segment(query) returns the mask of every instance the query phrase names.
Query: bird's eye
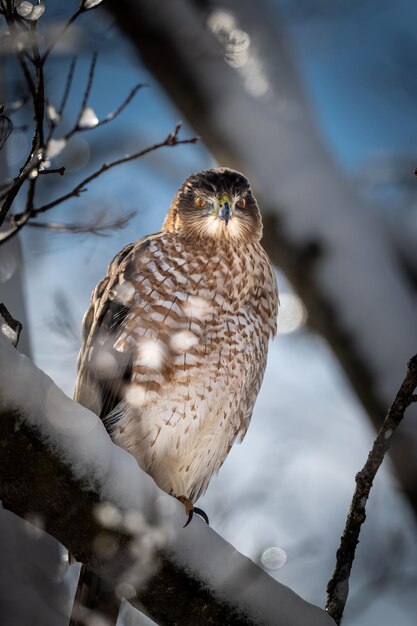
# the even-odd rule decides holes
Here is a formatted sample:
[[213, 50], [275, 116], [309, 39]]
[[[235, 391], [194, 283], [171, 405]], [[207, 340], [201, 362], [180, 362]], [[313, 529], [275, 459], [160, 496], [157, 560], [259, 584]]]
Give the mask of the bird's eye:
[[196, 206], [200, 208], [204, 207], [207, 203], [207, 201], [203, 198], [200, 196], [198, 196], [195, 201]]
[[236, 202], [235, 206], [239, 209], [245, 209], [246, 205], [246, 201], [245, 198], [241, 198]]

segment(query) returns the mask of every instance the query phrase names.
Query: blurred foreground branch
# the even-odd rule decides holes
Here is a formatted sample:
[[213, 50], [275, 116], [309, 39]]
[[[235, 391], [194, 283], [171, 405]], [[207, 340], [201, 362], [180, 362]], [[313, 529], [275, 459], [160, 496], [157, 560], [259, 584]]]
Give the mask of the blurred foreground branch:
[[[47, 376], [13, 348], [9, 341], [0, 336], [0, 496], [3, 506], [23, 518], [36, 523], [66, 546], [74, 555], [92, 570], [110, 582], [122, 596], [161, 625], [193, 626], [204, 623], [229, 625], [312, 626], [330, 626], [334, 623], [324, 610], [307, 603], [286, 587], [274, 580], [247, 558], [240, 554], [202, 521], [197, 519], [185, 530], [183, 506], [173, 498], [161, 492], [152, 479], [139, 468], [133, 457], [112, 442], [99, 418], [64, 395]], [[162, 499], [165, 506], [157, 508]]]
[[405, 411], [415, 400], [414, 392], [417, 386], [417, 354], [409, 362], [406, 376], [394, 401], [391, 406], [375, 440], [364, 467], [356, 476], [356, 488], [351, 503], [345, 527], [339, 548], [337, 552], [336, 566], [327, 588], [327, 602], [326, 609], [333, 618], [340, 625], [349, 590], [349, 579], [361, 528], [366, 518], [365, 508], [376, 474], [383, 461], [395, 431], [403, 419]]

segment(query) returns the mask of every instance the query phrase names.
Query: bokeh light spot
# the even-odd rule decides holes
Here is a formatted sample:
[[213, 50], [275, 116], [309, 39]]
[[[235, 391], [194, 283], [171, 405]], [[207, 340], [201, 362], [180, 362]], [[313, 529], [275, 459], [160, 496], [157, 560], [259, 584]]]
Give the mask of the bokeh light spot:
[[280, 306], [278, 316], [278, 334], [289, 334], [301, 329], [305, 324], [307, 320], [307, 312], [302, 301], [296, 294], [284, 293], [280, 295]]
[[287, 556], [286, 552], [282, 548], [276, 547], [271, 547], [266, 549], [263, 553], [261, 557], [261, 562], [263, 566], [267, 569], [274, 570], [279, 569], [285, 565], [287, 560]]

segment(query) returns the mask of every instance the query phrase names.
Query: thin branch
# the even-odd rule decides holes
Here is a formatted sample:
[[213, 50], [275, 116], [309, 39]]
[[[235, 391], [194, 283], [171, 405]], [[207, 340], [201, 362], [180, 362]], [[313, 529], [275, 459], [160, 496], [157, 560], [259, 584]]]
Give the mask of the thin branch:
[[124, 215], [115, 217], [106, 221], [107, 211], [101, 211], [95, 215], [90, 223], [69, 223], [69, 224], [54, 222], [47, 222], [29, 221], [28, 226], [49, 230], [57, 233], [78, 234], [92, 234], [98, 236], [105, 237], [110, 235], [114, 232], [123, 229], [136, 214], [135, 210]]
[[13, 129], [13, 125], [9, 117], [4, 114], [4, 106], [2, 105], [0, 109], [0, 151], [7, 141]]
[[[126, 98], [116, 110], [112, 112], [107, 115], [95, 125], [91, 127], [81, 127], [77, 126], [75, 130], [80, 131], [90, 130], [90, 129], [99, 127], [104, 125], [118, 117], [128, 105], [139, 90], [147, 86], [146, 84], [140, 83], [135, 86], [130, 92]], [[66, 135], [65, 138], [69, 138]]]
[[33, 214], [34, 210], [34, 202], [37, 179], [37, 175], [35, 178], [31, 178], [29, 182], [24, 215], [29, 215], [29, 219]]
[[93, 82], [97, 60], [97, 52], [94, 52], [91, 59], [87, 82], [83, 95], [79, 112], [76, 121], [72, 130], [64, 136], [66, 140], [75, 133], [74, 132], [78, 129], [81, 118], [86, 107], [91, 90]]
[[356, 488], [351, 503], [345, 527], [339, 548], [337, 552], [335, 569], [327, 587], [327, 601], [326, 610], [338, 625], [340, 624], [347, 599], [349, 590], [349, 579], [361, 528], [366, 518], [365, 508], [374, 479], [388, 449], [393, 435], [403, 418], [406, 410], [414, 400], [417, 383], [417, 354], [409, 362], [406, 376], [396, 396], [378, 433], [363, 469], [356, 475]]
[[42, 159], [40, 154], [37, 151], [25, 164], [21, 169], [18, 175], [11, 181], [2, 185], [2, 189], [0, 192], [0, 198], [6, 197], [0, 210], [0, 225], [3, 223], [10, 207], [21, 187], [34, 168], [38, 167]]
[[[88, 74], [87, 83], [83, 95], [80, 107], [80, 109], [73, 127], [64, 135], [64, 139], [67, 140], [72, 137], [78, 130], [85, 130], [79, 126], [82, 116], [86, 107], [93, 83], [95, 71], [97, 60], [97, 52], [94, 52], [91, 59], [90, 66]], [[93, 126], [96, 127], [97, 125]]]
[[[43, 150], [44, 146], [44, 127], [45, 105], [45, 99], [44, 76], [37, 39], [37, 23], [31, 24], [32, 40], [32, 47], [33, 61], [35, 68], [35, 96], [34, 100], [35, 120], [35, 130], [32, 145], [32, 154], [38, 151]], [[36, 186], [38, 181], [37, 176], [38, 171], [34, 171], [35, 176], [29, 181], [29, 187], [26, 199], [26, 204], [25, 213], [31, 217], [34, 211], [35, 195]]]
[[[105, 163], [96, 171], [82, 180], [73, 190], [36, 209], [34, 214], [37, 215], [45, 212], [73, 197], [79, 197], [81, 193], [86, 190], [86, 185], [107, 171], [123, 163], [126, 163], [142, 157], [151, 152], [163, 147], [171, 147], [179, 145], [192, 144], [196, 143], [200, 138], [194, 137], [186, 139], [178, 139], [178, 133], [182, 124], [177, 124], [173, 132], [168, 135], [165, 140], [161, 141], [133, 154], [118, 159], [109, 163]], [[22, 217], [19, 214], [17, 218]]]
[[8, 192], [13, 184], [13, 180], [9, 178], [5, 180], [6, 181], [0, 184], [0, 199], [4, 197]]
[[32, 170], [40, 163], [40, 156], [37, 151], [34, 155], [30, 155], [29, 159], [19, 172], [18, 176], [16, 176], [8, 189], [3, 203], [0, 209], [0, 226], [2, 225], [20, 189]]
[[60, 119], [62, 116], [67, 102], [71, 87], [74, 73], [76, 65], [77, 59], [76, 57], [72, 57], [66, 81], [61, 103], [58, 110], [58, 115]]
[[37, 39], [37, 24], [35, 21], [32, 25], [32, 31], [33, 39], [32, 50], [35, 68], [36, 94], [34, 102], [36, 127], [35, 130], [35, 138], [33, 146], [34, 149], [39, 148], [43, 146], [44, 140], [43, 128], [45, 108], [45, 99], [44, 78], [43, 71]]
[[137, 84], [129, 93], [120, 105], [115, 110], [108, 114], [101, 120], [91, 125], [81, 126], [80, 123], [86, 108], [94, 76], [97, 55], [95, 54], [93, 57], [90, 68], [87, 85], [84, 93], [79, 113], [75, 123], [71, 130], [66, 133], [63, 138], [68, 141], [76, 132], [82, 132], [94, 129], [104, 125], [112, 121], [120, 115], [132, 100], [139, 90], [148, 85], [141, 83]]
[[41, 175], [58, 174], [62, 176], [63, 176], [65, 172], [65, 167], [63, 166], [59, 168], [47, 169], [40, 170], [37, 174]]
[[74, 56], [71, 60], [70, 66], [68, 72], [60, 105], [59, 106], [58, 111], [56, 111], [56, 118], [49, 117], [49, 131], [47, 135], [46, 142], [47, 146], [53, 135], [55, 129], [61, 120], [65, 109], [71, 88], [75, 69], [77, 60], [78, 59]]
[[59, 40], [61, 39], [68, 29], [74, 22], [85, 10], [81, 3], [81, 5], [77, 10], [66, 23], [62, 29], [55, 35], [49, 45], [46, 49], [41, 60], [43, 66], [46, 60], [53, 49]]
[[[0, 209], [0, 225], [2, 225], [13, 203], [23, 184], [32, 171], [42, 160], [44, 111], [45, 102], [43, 69], [41, 64], [39, 51], [36, 36], [36, 22], [30, 26], [33, 36], [32, 50], [35, 67], [35, 78], [34, 80], [25, 61], [23, 51], [17, 47], [17, 41], [16, 18], [12, 2], [7, 1], [7, 13], [6, 20], [13, 37], [15, 53], [21, 67], [30, 91], [32, 98], [35, 116], [35, 128], [32, 141], [31, 150], [25, 162], [18, 175], [14, 179], [12, 184], [6, 195], [3, 203]], [[30, 211], [33, 210], [33, 196]]]
[[20, 216], [19, 220], [15, 220], [11, 221], [12, 225], [9, 229], [0, 231], [0, 244], [3, 244], [15, 236], [32, 217], [29, 213], [24, 213]]
[[40, 214], [48, 211], [58, 205], [73, 197], [79, 197], [86, 189], [86, 185], [107, 171], [123, 163], [126, 163], [142, 157], [151, 152], [163, 147], [173, 147], [179, 145], [194, 144], [199, 140], [198, 136], [185, 139], [178, 139], [178, 134], [182, 123], [178, 123], [173, 131], [163, 140], [131, 155], [128, 155], [111, 162], [103, 164], [100, 168], [90, 175], [82, 180], [73, 190], [40, 207], [33, 209], [31, 213], [27, 211], [13, 216], [10, 220], [11, 228], [0, 233], [0, 245], [14, 237], [30, 220]]

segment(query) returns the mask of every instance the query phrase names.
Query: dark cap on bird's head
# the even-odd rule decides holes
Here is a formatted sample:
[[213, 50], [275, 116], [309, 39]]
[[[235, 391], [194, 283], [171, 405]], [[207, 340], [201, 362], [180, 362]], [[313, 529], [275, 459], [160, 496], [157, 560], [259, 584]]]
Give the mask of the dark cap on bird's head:
[[237, 171], [227, 168], [212, 168], [190, 175], [181, 186], [172, 203], [163, 227], [164, 230], [171, 230], [191, 238], [212, 238], [220, 240], [232, 240], [244, 242], [250, 242], [259, 241], [262, 235], [262, 223], [258, 205], [251, 191], [250, 183], [246, 177]]

